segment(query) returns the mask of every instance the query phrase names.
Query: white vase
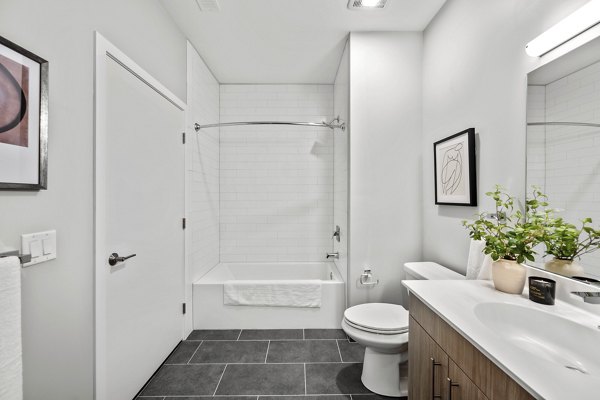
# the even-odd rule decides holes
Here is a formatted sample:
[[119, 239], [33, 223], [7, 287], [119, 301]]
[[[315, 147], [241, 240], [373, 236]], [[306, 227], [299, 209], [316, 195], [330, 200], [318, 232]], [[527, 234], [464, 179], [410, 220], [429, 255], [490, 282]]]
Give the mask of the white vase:
[[575, 276], [579, 276], [584, 275], [584, 269], [577, 261], [571, 260], [567, 260], [555, 258], [545, 263], [545, 269], [548, 271], [553, 272], [557, 274], [570, 277]]
[[492, 263], [492, 277], [495, 288], [500, 291], [512, 294], [522, 294], [526, 279], [526, 268], [515, 261], [509, 260], [501, 259]]

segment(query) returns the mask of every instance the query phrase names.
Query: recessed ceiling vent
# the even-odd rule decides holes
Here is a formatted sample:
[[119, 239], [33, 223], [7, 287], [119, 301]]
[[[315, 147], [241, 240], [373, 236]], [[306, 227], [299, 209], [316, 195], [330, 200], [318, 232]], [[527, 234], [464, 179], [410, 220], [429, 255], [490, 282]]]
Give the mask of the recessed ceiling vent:
[[195, 0], [199, 8], [202, 12], [215, 12], [220, 10], [219, 1], [220, 0]]
[[386, 6], [387, 0], [349, 0], [348, 5], [348, 9], [353, 10], [381, 9], [382, 9]]

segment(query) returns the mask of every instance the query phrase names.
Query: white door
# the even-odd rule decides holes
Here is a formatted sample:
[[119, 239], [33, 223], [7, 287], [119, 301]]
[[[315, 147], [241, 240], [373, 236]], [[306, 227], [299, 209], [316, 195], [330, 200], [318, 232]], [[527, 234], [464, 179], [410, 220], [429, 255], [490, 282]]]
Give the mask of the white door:
[[[184, 147], [181, 136], [184, 129], [183, 105], [135, 64], [98, 35], [97, 40], [96, 91], [96, 169], [95, 173], [96, 205], [96, 384], [98, 400], [127, 400], [132, 399], [181, 339], [183, 334], [184, 268], [184, 234], [182, 223], [184, 212]], [[110, 266], [109, 256], [115, 252], [121, 257], [134, 256]]]

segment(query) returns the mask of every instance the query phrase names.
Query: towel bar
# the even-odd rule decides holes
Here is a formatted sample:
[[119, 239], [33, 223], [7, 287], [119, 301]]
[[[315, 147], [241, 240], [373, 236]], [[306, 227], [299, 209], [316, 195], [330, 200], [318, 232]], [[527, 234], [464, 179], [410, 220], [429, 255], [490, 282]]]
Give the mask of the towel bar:
[[1, 253], [0, 254], [0, 258], [8, 257], [13, 256], [17, 256], [19, 259], [21, 264], [23, 264], [27, 263], [31, 261], [31, 255], [29, 254], [19, 254], [19, 250], [10, 250], [12, 251], [8, 251]]

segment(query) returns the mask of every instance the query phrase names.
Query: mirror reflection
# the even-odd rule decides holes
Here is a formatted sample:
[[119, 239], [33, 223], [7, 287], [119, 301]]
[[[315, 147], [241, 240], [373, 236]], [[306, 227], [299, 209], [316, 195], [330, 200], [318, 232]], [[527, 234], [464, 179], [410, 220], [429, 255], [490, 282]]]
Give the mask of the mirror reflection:
[[[598, 229], [600, 225], [600, 42], [599, 38], [543, 66], [528, 74], [527, 113], [527, 184], [529, 193], [532, 185], [536, 185], [547, 195], [551, 207], [559, 210], [557, 216], [562, 217], [566, 223], [573, 224], [578, 232], [584, 225]], [[547, 254], [546, 247], [542, 245], [538, 250], [535, 266], [568, 276], [600, 279], [600, 251], [587, 252], [581, 251], [577, 252], [571, 248], [563, 249], [563, 253], [569, 253], [575, 257], [572, 263], [565, 254], [561, 254], [560, 249], [555, 249], [555, 255]], [[585, 229], [578, 242], [572, 241], [572, 246], [585, 247], [587, 237]], [[590, 217], [592, 222], [581, 222]]]

